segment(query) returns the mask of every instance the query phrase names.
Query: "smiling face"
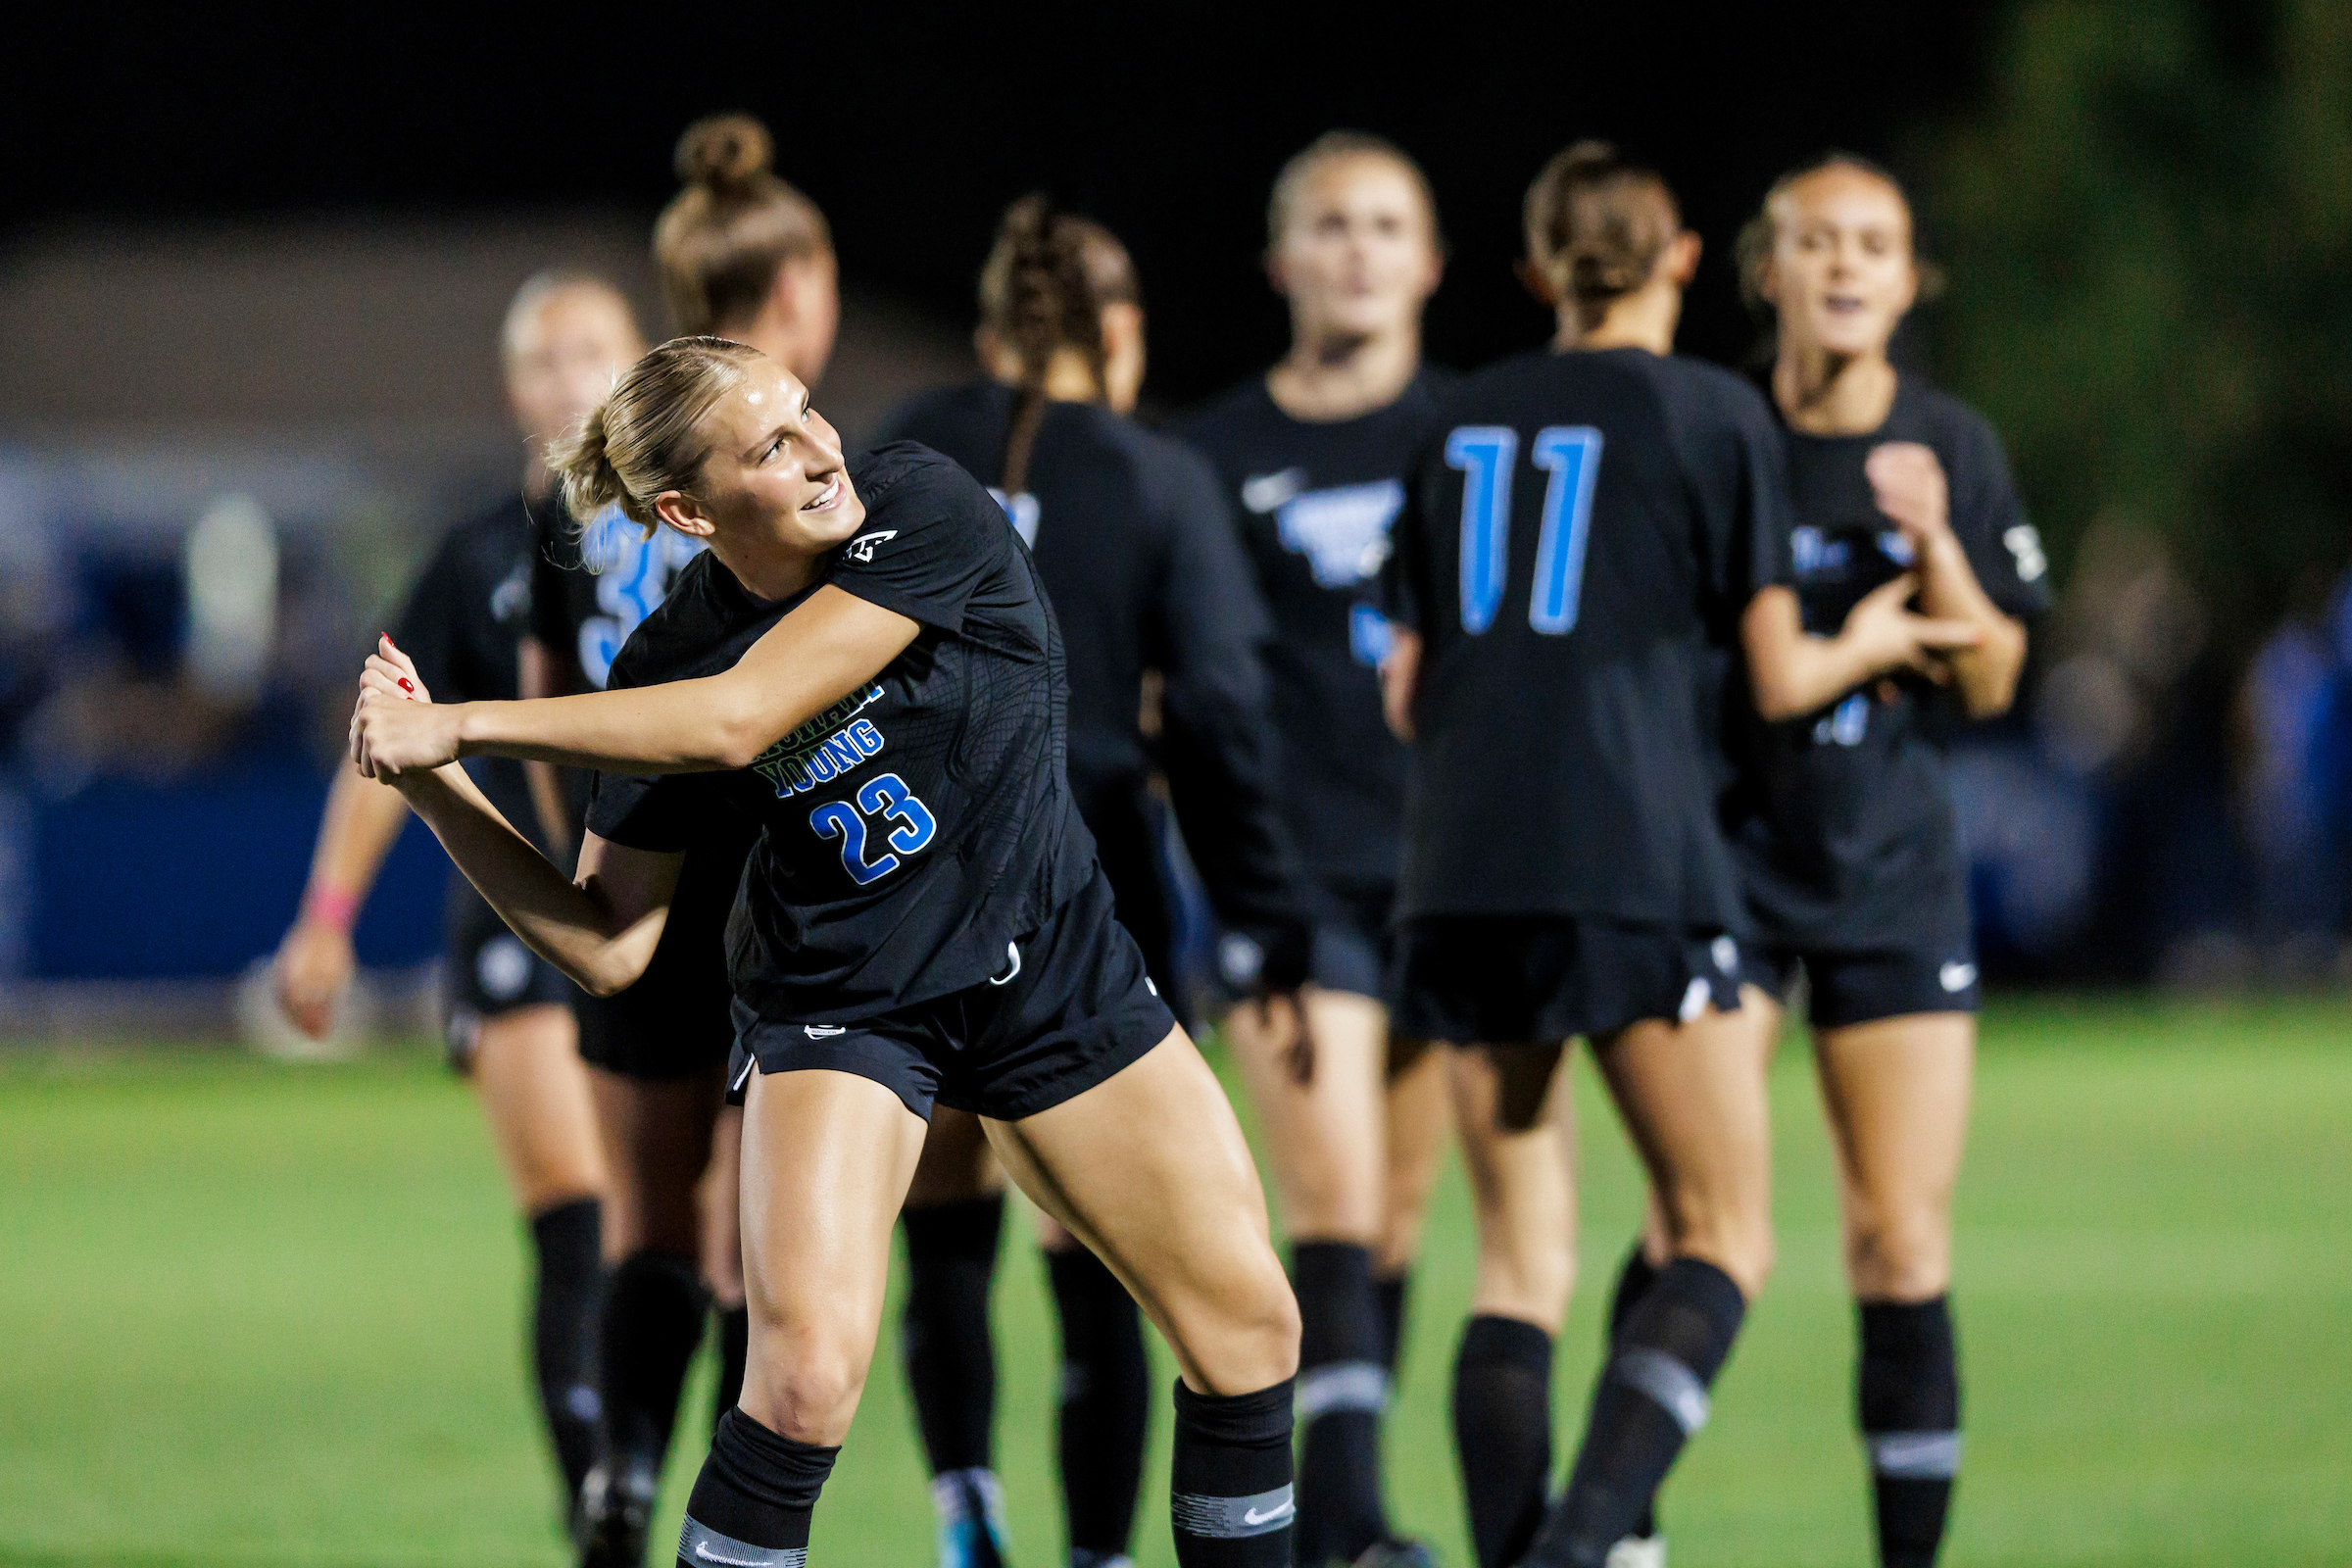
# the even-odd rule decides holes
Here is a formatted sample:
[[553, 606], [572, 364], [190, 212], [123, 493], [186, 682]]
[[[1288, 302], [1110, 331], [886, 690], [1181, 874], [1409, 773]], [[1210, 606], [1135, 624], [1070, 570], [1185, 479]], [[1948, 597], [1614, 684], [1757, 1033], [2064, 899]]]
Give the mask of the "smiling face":
[[1772, 250], [1761, 281], [1763, 297], [1776, 307], [1783, 345], [1855, 358], [1883, 355], [1899, 321], [1916, 300], [1919, 283], [1909, 209], [1900, 192], [1879, 175], [1854, 168], [1833, 164], [1792, 183], [1774, 202]]
[[809, 404], [808, 389], [796, 376], [763, 357], [747, 364], [742, 380], [715, 403], [701, 420], [700, 434], [710, 443], [692, 495], [666, 490], [654, 500], [661, 520], [691, 535], [710, 539], [724, 561], [745, 550], [762, 553], [778, 548], [800, 558], [818, 555], [849, 539], [864, 521], [865, 511], [849, 478], [838, 433]]
[[1432, 213], [1412, 172], [1391, 158], [1372, 153], [1346, 153], [1322, 159], [1308, 170], [1291, 198], [1279, 237], [1268, 254], [1268, 270], [1276, 288], [1290, 300], [1297, 333], [1303, 338], [1363, 338], [1411, 327], [1439, 281], [1441, 266]]

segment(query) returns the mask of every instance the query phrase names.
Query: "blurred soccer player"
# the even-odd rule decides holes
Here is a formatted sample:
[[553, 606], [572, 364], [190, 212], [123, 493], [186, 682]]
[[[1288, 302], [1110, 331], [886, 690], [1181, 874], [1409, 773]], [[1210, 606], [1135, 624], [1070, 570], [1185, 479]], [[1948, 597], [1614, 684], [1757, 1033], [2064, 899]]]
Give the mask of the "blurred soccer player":
[[[587, 1493], [583, 1561], [591, 1568], [638, 1564], [686, 1373], [712, 1304], [718, 1309], [718, 1414], [734, 1406], [742, 1380], [747, 1332], [736, 1211], [740, 1112], [721, 1107], [725, 1064], [734, 1037], [723, 932], [758, 823], [722, 808], [697, 823], [661, 943], [642, 980], [615, 996], [579, 998], [580, 1038], [612, 1177], [605, 1225], [605, 1252], [612, 1265], [599, 1345], [605, 1449]], [[743, 116], [720, 116], [690, 125], [676, 148], [682, 189], [658, 221], [654, 248], [664, 294], [683, 331], [715, 333], [760, 347], [810, 383], [823, 373], [838, 316], [834, 260], [825, 220], [806, 197], [770, 172], [770, 140], [761, 124]], [[525, 697], [603, 689], [614, 657], [702, 544], [672, 530], [646, 531], [615, 509], [577, 523], [558, 505], [543, 509], [521, 682]], [[564, 782], [550, 763], [530, 762], [533, 791], [547, 834], [570, 848], [581, 842], [585, 775]]]
[[[368, 663], [352, 744], [363, 772], [390, 773], [502, 915], [584, 985], [606, 993], [631, 984], [651, 957], [695, 822], [723, 802], [763, 823], [730, 924], [744, 1132], [744, 1238], [753, 1337], [741, 1403], [724, 1417], [688, 1504], [679, 1564], [803, 1562], [815, 1502], [860, 1397], [882, 1310], [891, 1241], [937, 1100], [977, 1114], [1014, 1180], [1126, 1281], [1179, 1361], [1170, 1523], [1185, 1568], [1279, 1568], [1291, 1560], [1293, 1387], [1298, 1328], [1247, 1146], [1214, 1078], [1152, 987], [1077, 816], [1064, 767], [1065, 655], [1033, 562], [988, 493], [952, 462], [907, 442], [849, 462], [797, 377], [742, 345], [698, 337], [666, 343], [633, 368], [559, 458], [575, 514], [618, 503], [633, 517], [709, 541], [623, 652], [605, 692], [512, 704], [430, 705], [391, 648]], [[530, 755], [601, 769], [576, 881], [568, 881], [507, 825], [454, 760], [474, 750]]]
[[1217, 464], [1276, 631], [1268, 661], [1280, 746], [1280, 801], [1313, 881], [1315, 925], [1306, 1007], [1315, 1035], [1316, 1072], [1305, 1080], [1287, 1069], [1288, 1035], [1261, 1025], [1284, 1015], [1241, 1008], [1225, 1024], [1267, 1134], [1266, 1147], [1289, 1234], [1301, 1313], [1299, 1562], [1428, 1561], [1425, 1547], [1392, 1539], [1382, 1500], [1378, 1428], [1396, 1367], [1407, 1280], [1447, 1123], [1443, 1054], [1390, 1035], [1386, 999], [1406, 760], [1383, 721], [1376, 666], [1388, 644], [1375, 585], [1437, 391], [1453, 378], [1422, 366], [1419, 323], [1444, 261], [1433, 197], [1418, 167], [1389, 142], [1335, 131], [1295, 156], [1276, 178], [1269, 209], [1268, 274], [1291, 308], [1292, 350], [1278, 365], [1180, 422], [1177, 430]]
[[[1766, 401], [1730, 373], [1670, 355], [1683, 294], [1699, 252], [1661, 177], [1586, 142], [1550, 161], [1525, 201], [1528, 281], [1557, 308], [1555, 351], [1503, 361], [1441, 399], [1442, 438], [1415, 480], [1385, 583], [1401, 629], [1385, 670], [1392, 722], [1417, 745], [1400, 889], [1398, 1030], [1457, 1045], [1449, 1063], [1482, 1241], [1474, 1312], [1456, 1362], [1455, 1424], [1479, 1561], [1600, 1568], [1708, 1413], [1708, 1391], [1771, 1264], [1765, 1086], [1738, 1005], [1740, 886], [1712, 810], [1718, 768], [1706, 681], [1728, 656], [1750, 599], [1772, 580], [1788, 522], [1780, 436]], [[1585, 1036], [1659, 1197], [1665, 1262], [1624, 1320], [1596, 1388], [1567, 1491], [1545, 1511], [1550, 1345], [1572, 1283], [1574, 1230], [1565, 1129], [1552, 1107], [1565, 1040]], [[1889, 667], [1917, 657], [1925, 623], [1892, 607], [1872, 651]], [[1788, 673], [1770, 650], [1756, 679]]]
[[[1747, 953], [1757, 1051], [1768, 1053], [1800, 963], [1808, 983], [1817, 1073], [1838, 1157], [1846, 1273], [1860, 1311], [1859, 1417], [1874, 1480], [1880, 1558], [1888, 1568], [1927, 1568], [1937, 1555], [1959, 1454], [1959, 1384], [1950, 1308], [1950, 1208], [1971, 1099], [1978, 989], [1966, 886], [1943, 749], [1954, 722], [2006, 710], [2027, 650], [2023, 617], [2044, 607], [2046, 560], [2014, 487], [1999, 440], [1978, 414], [1888, 363], [1888, 342], [1922, 286], [1908, 201], [1888, 174], [1850, 157], [1830, 157], [1782, 178], [1741, 239], [1742, 282], [1778, 326], [1769, 391], [1784, 423], [1795, 504], [1780, 578], [1745, 613], [1755, 704], [1739, 704], [1740, 782], [1726, 799], [1726, 821], [1740, 861], [1757, 940]], [[1875, 681], [1851, 646], [1871, 635], [1869, 620], [1910, 601], [1958, 634], [1939, 654]], [[1793, 682], [1764, 678], [1792, 652], [1829, 672]]]
[[[531, 1229], [537, 1260], [532, 1341], [540, 1401], [572, 1506], [594, 1456], [599, 1404], [593, 1362], [599, 1277], [600, 1200], [608, 1181], [569, 1006], [575, 988], [520, 943], [462, 877], [452, 877], [446, 927], [447, 1042], [451, 1063], [475, 1083], [512, 1191]], [[502, 343], [508, 396], [532, 453], [519, 493], [493, 512], [451, 529], [416, 582], [396, 623], [396, 640], [434, 689], [485, 700], [517, 695], [516, 640], [529, 610], [534, 514], [555, 507], [555, 488], [540, 454], [590, 409], [643, 347], [628, 306], [611, 285], [581, 274], [552, 271], [527, 281], [509, 308]], [[298, 1028], [323, 1035], [354, 969], [351, 927], [407, 814], [399, 794], [344, 767], [331, 787], [300, 916], [281, 944], [274, 972], [279, 999]], [[516, 822], [530, 823], [528, 791], [519, 763], [487, 760], [476, 769], [482, 787]]]
[[[1172, 996], [1169, 903], [1152, 827], [1150, 743], [1140, 724], [1146, 670], [1159, 672], [1164, 758], [1174, 807], [1215, 907], [1256, 960], [1248, 981], [1284, 1012], [1305, 972], [1309, 931], [1298, 898], [1297, 858], [1277, 817], [1260, 647], [1266, 622], [1211, 472], [1196, 453], [1128, 421], [1144, 372], [1144, 328], [1139, 282], [1125, 248], [1102, 226], [1030, 196], [1008, 210], [981, 276], [978, 345], [986, 379], [915, 399], [886, 421], [884, 437], [916, 440], [953, 458], [994, 490], [1034, 558], [1070, 656], [1068, 778], [1126, 926], [1161, 991]], [[990, 1447], [994, 1385], [987, 1304], [1003, 1206], [1002, 1181], [974, 1116], [938, 1110], [904, 1216], [911, 1270], [903, 1344], [941, 1511], [944, 1568], [990, 1568], [1002, 1555]], [[1125, 1563], [1141, 1474], [1150, 1390], [1138, 1316], [1122, 1286], [1092, 1253], [1048, 1220], [1048, 1264], [1063, 1334], [1059, 1456], [1072, 1568]]]

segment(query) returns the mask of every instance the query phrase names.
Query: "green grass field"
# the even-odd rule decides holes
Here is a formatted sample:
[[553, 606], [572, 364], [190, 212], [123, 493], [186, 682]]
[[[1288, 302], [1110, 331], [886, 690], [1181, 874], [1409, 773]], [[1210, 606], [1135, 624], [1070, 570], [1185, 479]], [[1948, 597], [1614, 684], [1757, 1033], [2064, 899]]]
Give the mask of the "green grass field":
[[[522, 1247], [468, 1094], [419, 1049], [341, 1066], [291, 1067], [210, 1052], [0, 1053], [0, 1562], [54, 1565], [561, 1564], [552, 1492], [521, 1377]], [[1959, 1272], [1969, 1447], [1947, 1564], [2352, 1564], [2352, 1004], [2011, 1001], [1988, 1013], [1978, 1115], [1960, 1205]], [[1862, 1471], [1850, 1428], [1851, 1320], [1839, 1280], [1827, 1154], [1803, 1051], [1790, 1049], [1778, 1067], [1782, 1263], [1718, 1390], [1715, 1420], [1669, 1485], [1664, 1506], [1678, 1568], [1869, 1563]], [[1446, 1375], [1468, 1289], [1472, 1246], [1458, 1171], [1439, 1196], [1390, 1448], [1394, 1509], [1458, 1568], [1467, 1563], [1446, 1415]], [[931, 1516], [903, 1388], [886, 1352], [816, 1521], [818, 1561], [918, 1567], [929, 1562]], [[1000, 1458], [1023, 1568], [1054, 1563], [1060, 1527], [1049, 1461], [1051, 1327], [1039, 1264], [1016, 1236], [1000, 1278]], [[1639, 1186], [1613, 1120], [1582, 1063], [1583, 1281], [1559, 1357], [1563, 1452], [1575, 1441], [1609, 1274], [1638, 1213]], [[1162, 1503], [1147, 1496], [1139, 1560], [1171, 1561]], [[667, 1518], [674, 1522], [696, 1461], [674, 1463]], [[700, 1448], [706, 1371], [684, 1433]]]

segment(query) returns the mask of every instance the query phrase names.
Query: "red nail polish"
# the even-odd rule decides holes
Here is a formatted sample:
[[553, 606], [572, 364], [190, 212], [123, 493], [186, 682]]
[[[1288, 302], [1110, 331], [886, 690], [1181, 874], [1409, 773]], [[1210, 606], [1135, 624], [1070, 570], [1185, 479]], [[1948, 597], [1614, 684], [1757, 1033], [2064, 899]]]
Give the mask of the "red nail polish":
[[416, 690], [414, 686], [406, 677], [399, 679], [398, 684], [404, 691], [413, 693]]

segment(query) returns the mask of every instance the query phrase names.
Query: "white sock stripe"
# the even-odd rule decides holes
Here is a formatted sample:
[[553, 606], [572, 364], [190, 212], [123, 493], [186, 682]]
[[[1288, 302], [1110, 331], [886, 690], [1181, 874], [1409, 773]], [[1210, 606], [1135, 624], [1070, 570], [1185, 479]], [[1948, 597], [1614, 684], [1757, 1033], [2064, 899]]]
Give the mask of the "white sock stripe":
[[1377, 1361], [1350, 1361], [1326, 1364], [1299, 1372], [1296, 1385], [1295, 1418], [1300, 1425], [1333, 1411], [1366, 1411], [1378, 1413], [1386, 1409], [1390, 1391], [1389, 1375]]
[[807, 1553], [806, 1547], [762, 1547], [731, 1538], [699, 1523], [689, 1515], [683, 1520], [678, 1545], [678, 1555], [690, 1562], [715, 1565], [719, 1568], [805, 1568]]
[[1612, 1362], [1612, 1373], [1660, 1404], [1681, 1425], [1687, 1437], [1694, 1435], [1706, 1424], [1711, 1406], [1705, 1387], [1689, 1367], [1664, 1351], [1645, 1347], [1633, 1347], [1619, 1352]]
[[1956, 1431], [1866, 1434], [1874, 1473], [1895, 1479], [1950, 1479], [1957, 1475], [1961, 1453], [1961, 1434]]
[[1292, 1486], [1287, 1486], [1251, 1495], [1233, 1497], [1178, 1493], [1171, 1496], [1172, 1519], [1176, 1530], [1206, 1539], [1240, 1539], [1266, 1534], [1290, 1526], [1296, 1514]]
[[[971, 1467], [936, 1475], [930, 1484], [936, 1510], [943, 1521], [954, 1523], [975, 1518], [995, 1518], [1003, 1512], [1003, 1494], [1001, 1482], [993, 1471], [985, 1467]], [[977, 1515], [972, 1508], [975, 1502], [980, 1506]]]

